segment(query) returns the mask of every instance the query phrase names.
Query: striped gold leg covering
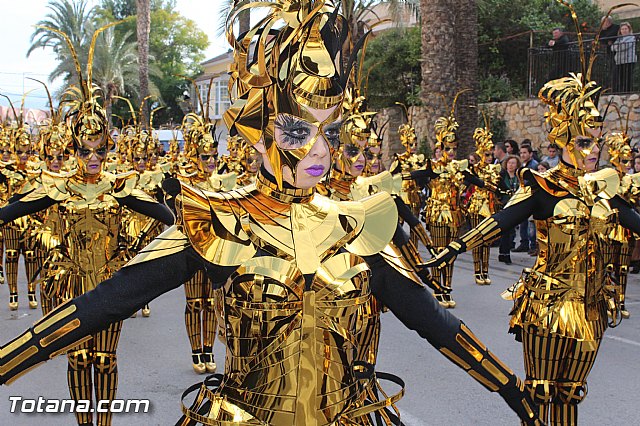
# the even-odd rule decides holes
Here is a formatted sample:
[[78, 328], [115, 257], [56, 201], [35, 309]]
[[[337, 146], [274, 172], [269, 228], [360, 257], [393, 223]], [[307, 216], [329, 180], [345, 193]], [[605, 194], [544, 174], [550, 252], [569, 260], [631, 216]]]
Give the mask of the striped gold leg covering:
[[18, 292], [17, 284], [18, 270], [18, 264], [20, 245], [20, 231], [9, 227], [5, 227], [4, 234], [5, 234], [6, 256], [5, 262], [6, 272], [6, 280], [8, 284], [10, 293], [17, 294]]
[[4, 227], [0, 227], [0, 284], [4, 284], [5, 280], [4, 269], [4, 249], [5, 245], [4, 236]]
[[44, 280], [40, 282], [40, 293], [41, 309], [43, 313], [43, 316], [48, 314], [53, 308], [53, 295], [48, 293], [48, 281]]
[[585, 343], [574, 339], [552, 334], [531, 327], [522, 332], [527, 384], [531, 385], [532, 397], [540, 403], [548, 425], [553, 426], [562, 426], [577, 425], [578, 419], [577, 405], [585, 398], [587, 391], [586, 379], [594, 363], [599, 348], [600, 338], [594, 342]]
[[[93, 360], [93, 341], [90, 339], [67, 353], [68, 361], [68, 371], [67, 373], [68, 385], [71, 398], [76, 401], [83, 400], [92, 401], [92, 382], [91, 367]], [[76, 412], [75, 414], [78, 424], [92, 424], [93, 417], [91, 412]]]
[[[476, 283], [481, 284], [478, 280], [478, 276], [482, 274], [483, 270], [482, 266], [482, 246], [478, 246], [480, 247], [473, 248], [472, 253], [473, 257], [474, 269], [474, 273], [476, 277]], [[469, 222], [472, 229], [478, 225], [482, 219], [479, 215], [475, 214], [469, 214]]]
[[36, 255], [35, 251], [31, 249], [24, 250], [24, 255], [25, 269], [28, 282], [28, 289], [29, 307], [33, 309], [37, 307], [36, 291], [37, 276], [39, 268], [37, 261]]
[[[122, 321], [109, 325], [109, 328], [98, 333], [94, 337], [94, 349], [95, 349], [93, 362], [94, 370], [94, 384], [96, 401], [107, 400], [112, 401], [116, 396], [118, 379], [116, 351], [122, 326]], [[111, 425], [112, 412], [98, 412], [97, 417], [97, 426], [107, 426]]]
[[[452, 240], [450, 229], [447, 225], [429, 225], [429, 229], [434, 246], [434, 249], [438, 252], [442, 251]], [[450, 286], [450, 282], [447, 281], [447, 277], [446, 268], [432, 268], [433, 277], [443, 285]]]
[[625, 301], [628, 278], [629, 268], [631, 261], [631, 255], [633, 251], [633, 246], [632, 242], [628, 242], [621, 247], [618, 265], [618, 278], [621, 286], [620, 301], [620, 308], [623, 314], [623, 317], [628, 317], [629, 315], [628, 311], [626, 310]]
[[208, 373], [214, 373], [216, 369], [216, 365], [214, 360], [213, 349], [217, 328], [217, 319], [215, 311], [215, 298], [213, 286], [206, 275], [203, 289], [206, 294], [204, 301], [202, 316], [203, 324], [202, 323], [203, 333], [203, 352], [205, 365]]
[[202, 352], [202, 314], [204, 301], [203, 288], [203, 282], [207, 283], [204, 271], [198, 271], [191, 279], [184, 284], [186, 296], [185, 323], [192, 352]]

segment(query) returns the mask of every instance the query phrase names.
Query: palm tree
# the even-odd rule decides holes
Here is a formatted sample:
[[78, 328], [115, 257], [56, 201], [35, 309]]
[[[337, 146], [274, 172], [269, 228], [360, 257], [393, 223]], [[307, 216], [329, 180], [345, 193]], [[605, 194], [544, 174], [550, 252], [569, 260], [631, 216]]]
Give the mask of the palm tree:
[[[50, 11], [45, 18], [37, 23], [37, 27], [31, 37], [31, 45], [27, 52], [27, 57], [35, 50], [39, 48], [52, 48], [60, 62], [70, 62], [70, 56], [66, 43], [59, 34], [44, 27], [52, 28], [67, 34], [80, 58], [84, 58], [86, 63], [86, 49], [94, 30], [92, 22], [95, 12], [95, 8], [88, 8], [86, 0], [81, 0], [77, 2], [72, 2], [68, 0], [50, 0], [47, 6]], [[75, 72], [70, 68], [68, 73], [58, 74], [58, 76], [64, 75], [66, 79], [75, 78]], [[50, 76], [51, 81], [56, 77]]]
[[479, 85], [478, 80], [478, 17], [477, 0], [458, 0], [455, 2], [456, 14], [455, 28], [456, 27], [455, 45], [454, 49], [457, 81], [459, 89], [472, 89], [461, 96], [459, 104], [457, 118], [460, 125], [458, 133], [460, 159], [475, 150], [472, 137], [478, 121], [478, 115], [477, 102]]
[[[149, 39], [151, 16], [150, 0], [136, 0], [137, 10], [137, 30], [138, 52], [139, 78], [140, 99], [146, 98], [149, 94]], [[143, 123], [148, 123], [148, 109], [144, 109], [143, 114], [144, 119]]]
[[[435, 123], [436, 118], [446, 113], [447, 106], [442, 97], [448, 100], [453, 99], [456, 89], [455, 74], [456, 70], [455, 63], [455, 10], [451, 5], [451, 0], [421, 0], [422, 34], [422, 69], [421, 100], [425, 110], [426, 123]], [[427, 139], [432, 147], [434, 142], [434, 136], [432, 131], [427, 131]]]

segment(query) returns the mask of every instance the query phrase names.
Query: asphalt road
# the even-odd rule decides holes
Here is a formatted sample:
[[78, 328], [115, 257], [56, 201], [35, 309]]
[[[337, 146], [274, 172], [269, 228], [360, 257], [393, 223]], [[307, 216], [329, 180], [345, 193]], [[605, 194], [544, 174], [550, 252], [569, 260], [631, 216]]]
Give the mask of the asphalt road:
[[[405, 329], [391, 313], [384, 314], [378, 369], [398, 375], [406, 381], [406, 395], [399, 403], [404, 423], [409, 426], [428, 425], [518, 425], [518, 420], [498, 395], [487, 391], [412, 332]], [[150, 399], [152, 408], [148, 414], [114, 415], [114, 425], [173, 425], [180, 414], [180, 396], [184, 389], [200, 379], [191, 369], [189, 347], [183, 321], [184, 293], [181, 288], [152, 301], [150, 318], [139, 317], [125, 321], [118, 352], [119, 366], [119, 385], [118, 398]], [[640, 275], [631, 275], [627, 298], [631, 317], [615, 329], [607, 330], [596, 364], [589, 378], [589, 394], [580, 407], [580, 425], [609, 425], [638, 424], [636, 412], [640, 387]], [[456, 263], [453, 294], [458, 306], [454, 311], [484, 342], [488, 347], [519, 374], [523, 373], [521, 347], [507, 332], [511, 303], [500, 298], [500, 293], [517, 279], [522, 268], [532, 264], [534, 258], [519, 254], [512, 255], [515, 264], [508, 266], [497, 262], [497, 252], [492, 252], [491, 276], [494, 284], [487, 287], [476, 286], [473, 281], [471, 257], [467, 254], [461, 256]], [[9, 396], [20, 396], [25, 399], [36, 399], [41, 396], [47, 399], [67, 398], [66, 373], [66, 357], [58, 357], [21, 378], [9, 387], [0, 388], [0, 425], [74, 425], [74, 417], [69, 414], [11, 414]], [[6, 286], [0, 287], [0, 341], [5, 342], [29, 326], [39, 318], [40, 311], [29, 310], [26, 303], [26, 285], [20, 277], [21, 305], [18, 311], [10, 312], [7, 307], [8, 291]], [[223, 361], [224, 348], [218, 341], [215, 347], [216, 359], [220, 365]]]

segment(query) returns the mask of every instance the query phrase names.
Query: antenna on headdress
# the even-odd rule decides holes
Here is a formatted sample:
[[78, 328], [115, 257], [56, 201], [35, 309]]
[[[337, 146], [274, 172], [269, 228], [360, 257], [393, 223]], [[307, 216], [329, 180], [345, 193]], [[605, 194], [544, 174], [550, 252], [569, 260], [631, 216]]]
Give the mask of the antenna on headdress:
[[113, 98], [122, 100], [126, 102], [129, 107], [129, 110], [131, 115], [131, 119], [133, 122], [133, 126], [137, 131], [138, 127], [138, 122], [137, 115], [130, 100], [126, 98], [116, 95], [114, 95]]
[[466, 88], [468, 89], [463, 89], [457, 92], [455, 96], [451, 107], [450, 116], [452, 116], [452, 118], [455, 114], [455, 110], [458, 99], [460, 95], [467, 92], [472, 91], [472, 89]]
[[396, 105], [400, 105], [403, 109], [407, 118], [408, 124], [411, 125], [412, 123], [412, 118], [410, 114], [409, 113], [408, 109], [404, 103], [399, 102], [395, 102]]
[[55, 112], [53, 106], [53, 102], [51, 94], [46, 84], [43, 82], [37, 79], [29, 77], [26, 77], [26, 78], [37, 82], [44, 86], [49, 102], [50, 112], [52, 120], [55, 120], [56, 118]]

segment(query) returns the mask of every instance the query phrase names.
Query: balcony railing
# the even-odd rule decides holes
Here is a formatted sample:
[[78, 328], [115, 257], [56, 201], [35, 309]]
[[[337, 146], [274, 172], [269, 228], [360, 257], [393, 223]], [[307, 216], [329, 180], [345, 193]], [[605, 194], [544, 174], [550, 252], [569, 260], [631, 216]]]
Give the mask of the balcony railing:
[[[640, 70], [636, 65], [640, 52], [639, 35], [628, 41], [618, 41], [610, 45], [609, 40], [601, 39], [596, 50], [596, 58], [592, 70], [591, 78], [610, 94], [626, 94], [640, 91]], [[580, 53], [577, 43], [569, 43], [566, 49], [555, 51], [547, 47], [529, 49], [529, 68], [528, 91], [529, 96], [535, 97], [540, 89], [547, 81], [565, 76], [572, 72], [581, 72]], [[584, 41], [586, 62], [589, 61], [593, 40]]]

